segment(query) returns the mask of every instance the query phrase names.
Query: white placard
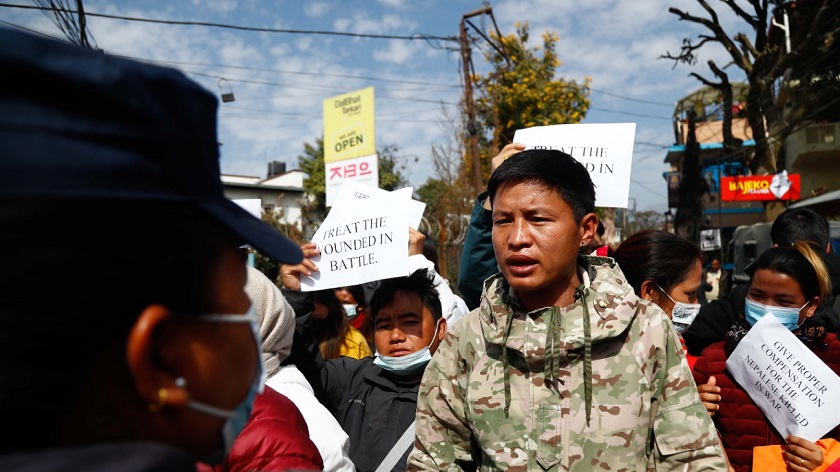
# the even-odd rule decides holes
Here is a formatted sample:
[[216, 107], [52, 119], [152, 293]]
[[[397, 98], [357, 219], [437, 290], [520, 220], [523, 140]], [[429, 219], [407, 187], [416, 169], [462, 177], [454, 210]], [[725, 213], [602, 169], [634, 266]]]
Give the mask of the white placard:
[[408, 198], [407, 209], [406, 207], [408, 222], [409, 226], [414, 229], [418, 228], [424, 212], [426, 204], [411, 198], [413, 194], [413, 187], [408, 187], [396, 190], [391, 192], [353, 180], [346, 180], [338, 192], [337, 201], [342, 201], [360, 199], [369, 199], [380, 198], [384, 199], [399, 198]]
[[713, 229], [703, 230], [700, 233], [700, 242], [701, 250], [706, 251], [715, 250], [721, 248], [721, 241], [720, 230], [717, 228]]
[[627, 208], [636, 123], [619, 123], [617, 124], [574, 124], [543, 126], [517, 130], [514, 136], [514, 142], [524, 144], [527, 149], [557, 149], [569, 154], [583, 164], [589, 172], [596, 189], [596, 206], [604, 207]]
[[339, 191], [343, 183], [347, 181], [351, 181], [360, 182], [373, 187], [378, 187], [378, 155], [374, 154], [357, 158], [341, 160], [342, 161], [330, 162], [325, 164], [325, 176], [326, 206], [331, 206], [335, 205]]
[[815, 442], [840, 423], [840, 378], [772, 315], [765, 315], [747, 333], [727, 360], [726, 365], [732, 376], [747, 392], [782, 437], [793, 435]]
[[311, 259], [320, 270], [309, 277], [301, 274], [301, 291], [311, 291], [360, 284], [371, 281], [408, 275], [408, 234], [407, 209], [410, 198], [404, 193], [396, 195], [389, 193], [389, 198], [349, 199], [337, 201], [325, 220], [312, 239], [321, 251], [320, 255]]

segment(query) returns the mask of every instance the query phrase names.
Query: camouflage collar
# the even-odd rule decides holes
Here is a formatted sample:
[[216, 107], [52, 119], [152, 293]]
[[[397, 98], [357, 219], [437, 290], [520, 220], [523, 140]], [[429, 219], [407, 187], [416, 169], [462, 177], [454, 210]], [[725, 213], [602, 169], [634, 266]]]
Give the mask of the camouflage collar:
[[[484, 293], [479, 310], [485, 339], [492, 344], [506, 344], [508, 348], [520, 352], [525, 358], [540, 357], [544, 354], [545, 333], [539, 336], [540, 329], [545, 330], [548, 319], [554, 313], [560, 318], [553, 323], [555, 329], [561, 329], [564, 348], [569, 351], [582, 348], [584, 344], [583, 319], [584, 311], [579, 300], [566, 307], [547, 307], [527, 313], [523, 312], [520, 304], [504, 277], [499, 273], [487, 279], [484, 284]], [[580, 256], [579, 269], [587, 275], [581, 278], [590, 280], [586, 291], [593, 343], [621, 335], [635, 316], [639, 301], [618, 267], [611, 258]], [[506, 332], [509, 317], [513, 317], [510, 334]]]

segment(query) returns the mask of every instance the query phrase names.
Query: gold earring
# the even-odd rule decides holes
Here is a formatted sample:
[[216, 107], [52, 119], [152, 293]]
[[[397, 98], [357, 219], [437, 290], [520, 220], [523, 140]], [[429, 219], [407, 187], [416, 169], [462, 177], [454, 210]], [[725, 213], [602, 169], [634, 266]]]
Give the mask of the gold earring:
[[162, 386], [158, 391], [158, 400], [157, 404], [149, 404], [147, 409], [151, 412], [156, 412], [162, 410], [167, 405], [168, 401], [168, 390]]

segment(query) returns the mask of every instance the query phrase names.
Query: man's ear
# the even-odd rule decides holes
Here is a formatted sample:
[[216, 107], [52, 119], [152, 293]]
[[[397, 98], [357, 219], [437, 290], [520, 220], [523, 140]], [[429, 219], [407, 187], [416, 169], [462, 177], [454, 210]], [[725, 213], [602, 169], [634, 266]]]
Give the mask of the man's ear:
[[439, 324], [437, 336], [436, 336], [439, 343], [445, 336], [447, 331], [447, 322], [445, 318], [441, 317], [439, 321]]
[[580, 224], [581, 240], [584, 244], [588, 244], [594, 237], [597, 231], [598, 225], [598, 220], [597, 216], [593, 213], [589, 213], [582, 218]]
[[658, 296], [659, 292], [654, 282], [650, 280], [645, 280], [642, 284], [640, 288], [640, 292], [639, 297], [643, 299], [651, 301], [655, 301], [654, 297]]
[[126, 354], [129, 370], [133, 378], [138, 396], [152, 407], [161, 408], [168, 406], [182, 406], [188, 401], [189, 395], [177, 374], [163, 369], [158, 360], [162, 351], [159, 340], [162, 332], [171, 321], [172, 315], [170, 310], [162, 305], [153, 304], [146, 307], [140, 314], [131, 329], [129, 333], [126, 345]]
[[431, 353], [434, 354], [439, 347], [440, 343], [446, 335], [447, 329], [447, 324], [446, 319], [442, 317], [437, 321], [438, 325], [437, 332], [430, 348]]

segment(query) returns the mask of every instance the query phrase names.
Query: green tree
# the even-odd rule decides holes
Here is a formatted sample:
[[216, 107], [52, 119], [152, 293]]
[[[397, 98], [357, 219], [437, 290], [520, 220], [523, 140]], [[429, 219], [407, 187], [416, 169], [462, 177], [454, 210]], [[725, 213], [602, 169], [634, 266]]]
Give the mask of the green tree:
[[[298, 167], [309, 176], [303, 181], [304, 193], [304, 199], [301, 203], [302, 216], [305, 236], [310, 238], [327, 214], [325, 186], [326, 179], [325, 172], [323, 138], [317, 138], [314, 146], [308, 143], [304, 143], [304, 153], [298, 156]], [[379, 180], [379, 188], [390, 191], [407, 186], [407, 180], [404, 174], [406, 170], [405, 158], [399, 155], [398, 145], [390, 144], [385, 146], [378, 151]]]
[[586, 78], [582, 85], [572, 80], [554, 77], [556, 70], [561, 64], [556, 52], [558, 37], [554, 32], [543, 33], [542, 58], [538, 55], [540, 46], [529, 48], [527, 44], [529, 37], [529, 25], [517, 24], [515, 34], [495, 38], [503, 55], [493, 47], [485, 56], [493, 69], [486, 77], [477, 77], [477, 111], [484, 130], [492, 131], [491, 148], [498, 149], [511, 142], [516, 129], [542, 125], [577, 123], [584, 118], [589, 108], [589, 93], [590, 79]]

